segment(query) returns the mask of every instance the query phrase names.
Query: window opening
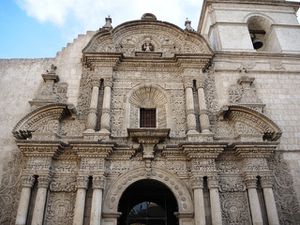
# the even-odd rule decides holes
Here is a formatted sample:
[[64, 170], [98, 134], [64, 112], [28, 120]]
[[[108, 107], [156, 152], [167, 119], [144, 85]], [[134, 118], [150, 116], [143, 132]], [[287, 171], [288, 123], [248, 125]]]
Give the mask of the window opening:
[[140, 127], [143, 128], [155, 128], [156, 126], [156, 109], [154, 108], [140, 108]]

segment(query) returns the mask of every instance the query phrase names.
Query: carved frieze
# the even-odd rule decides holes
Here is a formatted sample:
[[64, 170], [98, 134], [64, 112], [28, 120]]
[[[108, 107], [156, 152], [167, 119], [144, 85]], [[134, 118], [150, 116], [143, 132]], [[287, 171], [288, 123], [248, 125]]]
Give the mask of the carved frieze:
[[220, 186], [219, 188], [220, 192], [242, 192], [246, 190], [246, 186], [243, 182], [242, 178], [237, 175], [238, 176], [220, 176]]

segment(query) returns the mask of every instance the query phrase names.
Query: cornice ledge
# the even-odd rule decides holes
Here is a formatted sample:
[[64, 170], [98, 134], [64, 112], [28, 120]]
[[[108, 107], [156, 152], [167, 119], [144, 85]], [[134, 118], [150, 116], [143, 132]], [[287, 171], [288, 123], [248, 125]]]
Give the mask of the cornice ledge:
[[49, 157], [53, 158], [57, 158], [59, 155], [63, 153], [65, 147], [67, 147], [67, 144], [61, 141], [44, 141], [24, 140], [17, 140], [16, 143], [21, 152], [27, 157], [45, 157], [49, 158]]
[[191, 159], [198, 158], [209, 159], [214, 159], [218, 157], [224, 150], [227, 146], [227, 143], [218, 143], [214, 144], [210, 143], [206, 143], [200, 142], [202, 143], [188, 143], [179, 145], [182, 147], [184, 153]]
[[276, 149], [279, 144], [279, 142], [267, 142], [263, 143], [257, 142], [249, 142], [245, 143], [241, 142], [236, 142], [238, 143], [233, 143], [228, 147], [231, 148], [235, 151], [235, 155], [240, 158], [268, 158], [272, 156], [275, 152]]
[[100, 66], [113, 67], [117, 65], [121, 61], [123, 57], [123, 53], [118, 53], [100, 52], [85, 52], [87, 53], [83, 53], [82, 62], [85, 66], [91, 69], [98, 65]]
[[73, 142], [69, 142], [70, 146], [76, 153], [79, 157], [90, 158], [107, 158], [112, 152], [115, 145], [115, 143], [111, 142], [106, 142], [100, 143], [96, 141], [71, 141]]

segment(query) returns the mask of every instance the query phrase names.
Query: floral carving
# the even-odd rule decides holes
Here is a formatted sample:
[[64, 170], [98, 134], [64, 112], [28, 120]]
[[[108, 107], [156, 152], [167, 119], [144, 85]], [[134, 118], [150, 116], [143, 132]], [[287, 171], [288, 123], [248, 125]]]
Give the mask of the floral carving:
[[293, 186], [293, 178], [290, 172], [287, 161], [284, 160], [280, 154], [276, 154], [269, 162], [270, 168], [273, 172], [274, 178], [274, 191], [275, 199], [281, 225], [287, 225], [300, 224], [300, 209], [299, 204], [297, 201], [297, 196]]
[[63, 225], [72, 224], [73, 220], [74, 213], [75, 199], [75, 193], [55, 192], [50, 192], [49, 199], [47, 206], [46, 216], [45, 221], [46, 225]]
[[15, 224], [15, 218], [17, 210], [19, 197], [21, 188], [21, 168], [23, 164], [23, 160], [20, 153], [13, 152], [12, 158], [5, 166], [4, 164], [4, 169], [2, 179], [0, 183], [0, 225], [11, 225]]
[[248, 205], [249, 205], [246, 192], [233, 192], [231, 193], [221, 193], [220, 198], [221, 196], [222, 208], [222, 212], [223, 224], [226, 225], [251, 225], [250, 212]]

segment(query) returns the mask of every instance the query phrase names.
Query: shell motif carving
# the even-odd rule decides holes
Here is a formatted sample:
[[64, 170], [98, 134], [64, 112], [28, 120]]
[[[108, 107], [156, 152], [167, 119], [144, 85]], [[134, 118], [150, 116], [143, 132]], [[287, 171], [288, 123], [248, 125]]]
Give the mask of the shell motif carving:
[[146, 108], [164, 106], [167, 102], [167, 100], [165, 96], [161, 91], [156, 88], [152, 86], [147, 86], [149, 87], [143, 87], [133, 92], [130, 98], [130, 103], [138, 107], [142, 107]]

